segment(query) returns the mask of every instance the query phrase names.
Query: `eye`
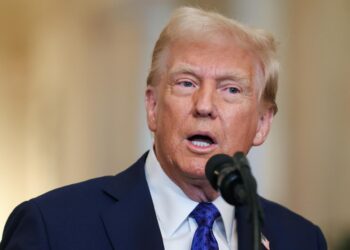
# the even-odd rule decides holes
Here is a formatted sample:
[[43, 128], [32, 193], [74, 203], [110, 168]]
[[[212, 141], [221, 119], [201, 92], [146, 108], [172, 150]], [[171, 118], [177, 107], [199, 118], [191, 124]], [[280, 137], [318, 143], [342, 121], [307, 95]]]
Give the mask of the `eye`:
[[236, 99], [241, 97], [242, 89], [241, 87], [233, 83], [229, 83], [229, 84], [226, 85], [226, 84], [220, 88], [220, 92], [224, 100], [228, 101], [229, 102], [234, 102], [239, 99]]
[[189, 81], [182, 81], [178, 83], [178, 85], [188, 88], [196, 86], [191, 82]]
[[240, 91], [238, 88], [234, 87], [228, 87], [227, 90], [229, 93], [234, 94], [241, 92]]
[[181, 95], [189, 95], [193, 93], [196, 89], [198, 85], [194, 82], [192, 80], [184, 79], [179, 79], [179, 80], [174, 82], [176, 83], [174, 84], [172, 89], [174, 94]]

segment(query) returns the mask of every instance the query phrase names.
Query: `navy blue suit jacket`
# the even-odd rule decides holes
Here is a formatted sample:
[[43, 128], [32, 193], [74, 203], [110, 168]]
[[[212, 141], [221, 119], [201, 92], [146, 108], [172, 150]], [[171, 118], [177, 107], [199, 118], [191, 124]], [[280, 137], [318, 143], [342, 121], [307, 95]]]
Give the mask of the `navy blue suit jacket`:
[[[144, 166], [146, 154], [133, 165], [123, 172], [115, 176], [103, 177], [91, 180], [57, 189], [21, 204], [12, 212], [5, 226], [3, 237], [0, 247], [1, 250], [24, 249], [35, 249], [90, 250], [118, 249], [127, 250], [160, 250], [164, 248], [160, 231], [145, 176]], [[265, 225], [262, 232], [270, 242], [270, 250], [320, 250], [327, 249], [325, 240], [319, 228], [300, 216], [272, 202], [261, 198], [261, 204], [265, 213]], [[247, 221], [247, 212], [245, 207], [236, 209], [236, 212], [239, 250], [252, 250], [250, 225]]]

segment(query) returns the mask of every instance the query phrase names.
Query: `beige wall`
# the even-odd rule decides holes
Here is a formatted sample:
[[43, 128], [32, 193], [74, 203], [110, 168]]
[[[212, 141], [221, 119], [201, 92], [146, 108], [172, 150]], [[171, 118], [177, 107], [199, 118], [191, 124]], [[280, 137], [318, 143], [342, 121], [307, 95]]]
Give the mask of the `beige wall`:
[[139, 82], [138, 72], [140, 57], [141, 27], [132, 16], [122, 13], [129, 10], [129, 5], [118, 9], [118, 4], [107, 1], [29, 1], [2, 1], [0, 8], [0, 136], [0, 195], [2, 200], [0, 206], [0, 224], [3, 225], [8, 214], [17, 203], [56, 187], [100, 175], [113, 174], [128, 166], [138, 156], [137, 147], [136, 132], [138, 118], [137, 107], [140, 101], [134, 94], [145, 85]]
[[263, 3], [257, 0], [214, 1], [148, 1], [147, 8], [136, 1], [88, 0], [60, 1], [56, 0], [46, 1], [5, 0], [0, 3], [0, 225], [4, 224], [8, 215], [16, 204], [53, 188], [97, 176], [116, 173], [125, 168], [150, 144], [150, 136], [145, 127], [142, 96], [153, 42], [171, 10], [176, 6], [190, 2], [216, 9], [247, 23], [273, 31], [280, 42], [280, 54], [282, 69], [278, 101], [280, 108], [267, 144], [257, 153], [252, 154], [253, 167], [260, 184], [260, 192], [267, 197], [281, 202], [320, 225], [326, 234], [332, 250], [335, 242], [350, 228], [349, 200], [347, 196], [350, 176], [349, 164], [350, 146], [350, 86], [348, 78], [350, 67], [348, 43], [350, 45], [350, 2], [342, 0], [326, 1], [313, 1], [309, 0], [285, 1], [270, 0]]
[[344, 230], [350, 230], [350, 201], [348, 193], [350, 189], [349, 181], [350, 177], [350, 129], [350, 84], [349, 80], [350, 64], [350, 55], [348, 47], [350, 43], [350, 1], [331, 1], [304, 1], [296, 1], [291, 11], [296, 17], [292, 19], [290, 29], [290, 59], [288, 64], [290, 75], [288, 82], [290, 86], [291, 101], [289, 111], [293, 127], [290, 132], [291, 151], [288, 159], [290, 176], [289, 197], [291, 207], [318, 222], [322, 225], [330, 241], [334, 242]]

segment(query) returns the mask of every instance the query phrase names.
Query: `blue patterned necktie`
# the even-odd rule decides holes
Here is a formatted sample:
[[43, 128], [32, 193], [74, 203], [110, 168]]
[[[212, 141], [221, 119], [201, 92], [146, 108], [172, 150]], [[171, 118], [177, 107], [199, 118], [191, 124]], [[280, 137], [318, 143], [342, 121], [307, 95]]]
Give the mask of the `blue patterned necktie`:
[[216, 218], [220, 216], [220, 214], [216, 207], [211, 203], [207, 203], [203, 202], [199, 203], [189, 216], [196, 220], [198, 226], [195, 232], [192, 243], [191, 250], [219, 250], [218, 244], [213, 234], [212, 227], [214, 222]]

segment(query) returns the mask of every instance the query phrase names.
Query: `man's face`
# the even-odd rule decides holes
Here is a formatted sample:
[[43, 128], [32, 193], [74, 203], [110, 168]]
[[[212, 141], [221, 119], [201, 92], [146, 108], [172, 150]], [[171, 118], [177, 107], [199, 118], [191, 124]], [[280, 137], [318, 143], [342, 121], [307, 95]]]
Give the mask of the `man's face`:
[[272, 111], [263, 109], [258, 100], [260, 86], [256, 82], [256, 78], [260, 71], [257, 60], [252, 53], [224, 40], [219, 40], [215, 42], [178, 42], [171, 45], [168, 51], [158, 83], [155, 87], [148, 87], [146, 93], [146, 103], [148, 123], [150, 129], [154, 134], [155, 149], [157, 157], [166, 174], [181, 187], [182, 183], [199, 183], [205, 181], [205, 166], [208, 159], [215, 154], [222, 153], [232, 155], [238, 151], [248, 152], [251, 146], [263, 143], [267, 135], [272, 117]]

